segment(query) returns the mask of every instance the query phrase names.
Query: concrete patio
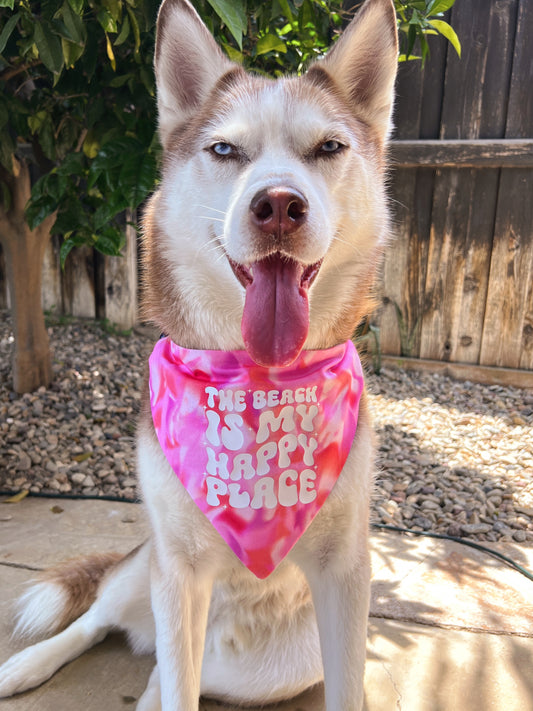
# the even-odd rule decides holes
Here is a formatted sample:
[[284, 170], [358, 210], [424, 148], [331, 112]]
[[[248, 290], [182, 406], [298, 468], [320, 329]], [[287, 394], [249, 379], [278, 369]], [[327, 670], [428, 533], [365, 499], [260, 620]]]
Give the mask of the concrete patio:
[[[384, 532], [372, 534], [373, 594], [368, 640], [368, 658], [365, 682], [365, 711], [533, 711], [533, 583], [495, 558], [453, 542], [414, 538]], [[80, 553], [111, 550], [127, 552], [144, 538], [146, 529], [141, 507], [132, 504], [101, 501], [29, 498], [15, 504], [0, 504], [0, 663], [24, 645], [11, 639], [12, 602], [37, 569], [43, 568]], [[64, 668], [38, 689], [0, 702], [1, 711], [119, 711], [133, 709], [147, 681], [153, 662], [149, 656], [132, 656], [121, 636], [115, 634]], [[284, 711], [324, 711], [323, 690], [319, 687], [278, 708]], [[533, 570], [533, 548], [517, 544], [490, 545]], [[207, 700], [201, 704], [202, 711], [228, 708]]]

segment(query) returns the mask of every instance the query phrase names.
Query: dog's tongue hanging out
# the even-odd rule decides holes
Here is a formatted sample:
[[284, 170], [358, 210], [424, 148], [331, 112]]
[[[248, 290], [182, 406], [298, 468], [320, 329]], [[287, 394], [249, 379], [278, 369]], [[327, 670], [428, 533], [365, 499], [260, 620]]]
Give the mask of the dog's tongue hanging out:
[[306, 267], [294, 260], [278, 254], [274, 254], [251, 265], [251, 271], [246, 270], [245, 280], [246, 286], [245, 302], [241, 328], [246, 349], [253, 360], [260, 365], [268, 367], [283, 367], [293, 362], [301, 351], [307, 337], [309, 326], [308, 288], [319, 266]]

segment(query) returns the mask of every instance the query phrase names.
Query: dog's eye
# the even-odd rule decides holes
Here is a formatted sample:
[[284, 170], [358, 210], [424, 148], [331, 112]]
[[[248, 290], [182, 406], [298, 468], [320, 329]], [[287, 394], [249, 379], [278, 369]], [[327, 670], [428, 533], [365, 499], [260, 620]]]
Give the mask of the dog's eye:
[[235, 155], [235, 150], [232, 145], [224, 142], [216, 142], [211, 147], [211, 151], [218, 156], [223, 157], [231, 157]]
[[330, 155], [338, 153], [343, 150], [345, 146], [335, 139], [332, 139], [325, 142], [319, 147], [318, 152], [319, 155]]

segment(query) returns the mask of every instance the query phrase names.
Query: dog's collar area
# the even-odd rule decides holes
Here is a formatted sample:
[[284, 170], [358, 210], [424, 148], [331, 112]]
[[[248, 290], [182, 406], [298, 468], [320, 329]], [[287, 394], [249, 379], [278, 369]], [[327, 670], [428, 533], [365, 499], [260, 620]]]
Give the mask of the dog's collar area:
[[205, 358], [205, 364], [211, 359], [224, 361], [229, 368], [231, 363], [240, 367], [263, 369], [270, 372], [283, 373], [288, 378], [293, 371], [299, 373], [307, 365], [312, 363], [319, 364], [323, 361], [326, 362], [341, 349], [355, 349], [353, 342], [349, 341], [322, 349], [313, 349], [303, 350], [298, 358], [290, 366], [274, 367], [269, 367], [258, 364], [251, 358], [245, 349], [220, 350], [216, 349], [197, 349], [184, 347], [175, 343], [167, 333], [161, 332], [156, 344], [162, 341], [167, 341], [174, 354], [179, 353], [184, 363], [197, 358]]
[[363, 389], [363, 373], [355, 347], [350, 341], [325, 350], [303, 351], [289, 367], [269, 368], [257, 365], [246, 351], [218, 351], [181, 348], [168, 337], [157, 341], [150, 359], [150, 394], [153, 423], [161, 447], [170, 465], [192, 499], [240, 560], [259, 578], [267, 577], [290, 551], [318, 513], [334, 486], [347, 458], [356, 430], [360, 397]]

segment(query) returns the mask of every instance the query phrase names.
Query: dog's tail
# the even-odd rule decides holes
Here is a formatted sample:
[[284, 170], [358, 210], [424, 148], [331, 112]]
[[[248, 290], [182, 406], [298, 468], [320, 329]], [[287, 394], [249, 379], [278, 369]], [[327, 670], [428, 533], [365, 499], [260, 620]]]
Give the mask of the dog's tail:
[[121, 554], [109, 553], [107, 554], [95, 554], [68, 560], [42, 573], [30, 583], [28, 588], [18, 600], [14, 635], [30, 638], [51, 635], [63, 629], [88, 610], [95, 600], [101, 583], [107, 572], [114, 567], [125, 557]]

